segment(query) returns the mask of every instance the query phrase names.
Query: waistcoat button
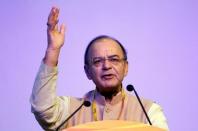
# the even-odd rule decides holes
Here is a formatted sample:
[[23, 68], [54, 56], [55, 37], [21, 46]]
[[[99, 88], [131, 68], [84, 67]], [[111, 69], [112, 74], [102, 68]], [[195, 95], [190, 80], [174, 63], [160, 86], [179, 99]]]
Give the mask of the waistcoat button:
[[107, 107], [106, 109], [105, 107], [105, 112], [108, 113], [112, 110], [111, 109]]

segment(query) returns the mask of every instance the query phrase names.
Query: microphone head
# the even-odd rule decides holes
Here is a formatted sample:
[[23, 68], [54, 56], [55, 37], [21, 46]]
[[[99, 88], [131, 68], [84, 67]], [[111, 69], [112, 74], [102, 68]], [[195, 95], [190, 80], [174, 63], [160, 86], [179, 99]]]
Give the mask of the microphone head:
[[130, 84], [128, 85], [126, 86], [128, 87], [126, 87], [129, 92], [130, 90], [130, 92], [134, 90], [134, 86]]
[[88, 101], [84, 101], [84, 106], [89, 107], [91, 104], [92, 103]]

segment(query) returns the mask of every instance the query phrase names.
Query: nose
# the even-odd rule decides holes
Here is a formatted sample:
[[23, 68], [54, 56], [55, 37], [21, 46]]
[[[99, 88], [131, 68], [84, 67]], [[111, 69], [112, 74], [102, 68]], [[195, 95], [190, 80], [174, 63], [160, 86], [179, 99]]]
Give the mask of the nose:
[[103, 67], [102, 65], [103, 69], [103, 70], [107, 70], [112, 68], [112, 66], [111, 61], [110, 63], [108, 59], [105, 59], [103, 63]]

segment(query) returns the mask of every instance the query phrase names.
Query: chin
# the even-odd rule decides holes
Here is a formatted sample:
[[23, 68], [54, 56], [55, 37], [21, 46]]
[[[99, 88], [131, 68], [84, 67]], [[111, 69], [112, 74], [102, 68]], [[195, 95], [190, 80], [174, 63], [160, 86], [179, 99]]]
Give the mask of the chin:
[[100, 87], [104, 87], [103, 88], [108, 90], [114, 88], [118, 86], [118, 84], [106, 83], [104, 84]]
[[106, 97], [110, 97], [110, 98], [114, 95], [118, 93], [119, 89], [118, 90], [119, 86], [114, 87], [110, 86], [112, 87], [107, 87], [99, 88], [98, 90], [102, 95]]
[[100, 85], [100, 90], [103, 92], [111, 92], [117, 90], [119, 88], [119, 84], [115, 84], [111, 83], [108, 84], [107, 82], [105, 85], [104, 83], [101, 87]]

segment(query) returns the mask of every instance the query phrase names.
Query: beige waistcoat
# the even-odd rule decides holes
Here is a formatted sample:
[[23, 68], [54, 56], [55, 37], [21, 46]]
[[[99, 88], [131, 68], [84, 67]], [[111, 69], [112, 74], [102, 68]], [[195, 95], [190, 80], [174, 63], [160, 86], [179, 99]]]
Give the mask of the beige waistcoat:
[[[93, 98], [96, 104], [96, 109], [97, 119], [100, 120], [120, 120], [135, 121], [144, 123], [148, 123], [145, 115], [136, 97], [132, 96], [133, 95], [127, 94], [124, 90], [124, 97], [121, 92], [117, 94], [117, 95], [113, 97], [111, 102], [106, 102], [104, 97], [97, 92], [95, 94], [95, 100], [94, 97], [94, 92], [96, 91], [91, 91], [86, 94], [84, 98], [92, 103], [93, 103]], [[92, 104], [89, 108], [84, 106], [62, 127], [62, 129], [81, 124], [88, 122], [94, 121]], [[70, 107], [69, 112], [70, 114], [74, 112], [82, 103], [84, 99], [79, 99], [72, 97], [70, 97]], [[153, 102], [148, 100], [142, 99], [141, 100], [145, 109], [147, 113]], [[125, 97], [124, 98], [124, 99], [121, 98]], [[120, 116], [119, 118], [117, 117]]]

